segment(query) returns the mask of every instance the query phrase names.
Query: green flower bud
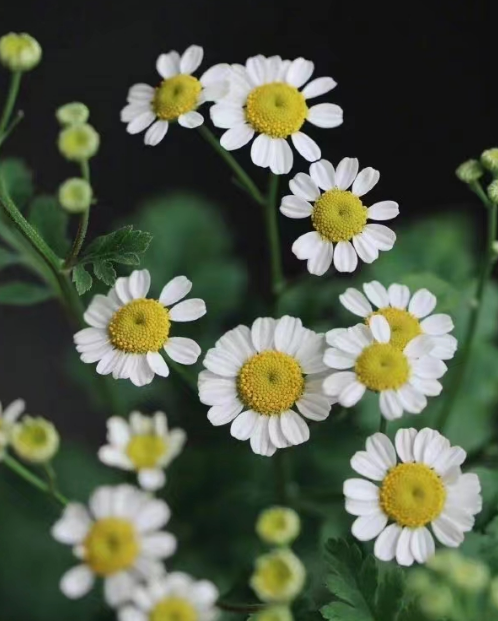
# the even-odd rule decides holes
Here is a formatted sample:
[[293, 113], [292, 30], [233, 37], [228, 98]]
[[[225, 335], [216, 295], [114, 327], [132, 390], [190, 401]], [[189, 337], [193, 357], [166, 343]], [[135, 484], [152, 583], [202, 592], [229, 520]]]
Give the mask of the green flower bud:
[[493, 606], [497, 609], [498, 609], [498, 576], [497, 576], [492, 579], [490, 586], [490, 599]]
[[481, 162], [484, 168], [491, 172], [494, 175], [498, 174], [498, 148], [492, 148], [484, 151], [481, 155]]
[[100, 137], [96, 130], [89, 124], [84, 123], [69, 126], [62, 130], [59, 135], [58, 146], [61, 153], [66, 159], [79, 162], [87, 160], [94, 156], [98, 150], [100, 142]]
[[298, 557], [288, 549], [278, 549], [256, 559], [255, 570], [249, 583], [260, 600], [267, 602], [289, 602], [296, 598], [302, 590], [305, 580], [306, 574], [304, 566]]
[[293, 616], [290, 609], [285, 606], [271, 606], [255, 615], [251, 616], [251, 621], [293, 621]]
[[432, 587], [424, 593], [424, 594], [419, 600], [419, 604], [420, 608], [428, 617], [439, 620], [442, 618], [449, 617], [453, 609], [454, 604], [452, 591], [448, 586], [440, 585]]
[[88, 107], [84, 104], [80, 102], [72, 102], [59, 107], [56, 112], [56, 117], [60, 124], [64, 126], [67, 125], [72, 125], [85, 123], [88, 119], [90, 113]]
[[494, 204], [498, 204], [498, 179], [496, 179], [488, 186], [487, 191], [488, 196], [490, 199]]
[[87, 210], [90, 206], [92, 199], [92, 189], [89, 183], [85, 180], [81, 178], [70, 178], [63, 183], [59, 189], [59, 201], [62, 207], [67, 211], [71, 213], [81, 213]]
[[48, 462], [54, 457], [58, 450], [60, 441], [59, 435], [54, 425], [45, 419], [40, 417], [34, 418], [26, 415], [21, 421], [15, 425], [12, 432], [11, 443], [12, 447], [19, 457], [28, 462], [39, 464]]
[[472, 183], [476, 181], [484, 174], [484, 171], [478, 160], [468, 160], [460, 165], [455, 172], [457, 177], [463, 182], [468, 184]]
[[300, 532], [300, 520], [299, 516], [293, 509], [284, 507], [272, 507], [263, 511], [258, 518], [256, 525], [256, 531], [261, 540], [269, 544], [280, 545], [287, 545], [291, 543], [296, 539]]
[[471, 559], [463, 559], [451, 569], [448, 576], [451, 582], [463, 590], [476, 593], [485, 589], [488, 584], [490, 579], [489, 568], [479, 561]]
[[33, 37], [26, 33], [14, 33], [12, 32], [5, 35], [0, 38], [0, 62], [6, 67], [12, 71], [29, 71], [39, 64], [42, 57], [42, 49], [39, 43]]

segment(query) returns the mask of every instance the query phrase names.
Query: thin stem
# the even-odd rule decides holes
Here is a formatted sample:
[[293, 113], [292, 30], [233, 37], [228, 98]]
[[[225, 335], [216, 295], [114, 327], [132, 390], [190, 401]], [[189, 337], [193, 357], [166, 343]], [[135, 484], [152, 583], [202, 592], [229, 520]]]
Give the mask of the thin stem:
[[[90, 213], [90, 206], [81, 215], [79, 224], [76, 236], [71, 249], [65, 261], [65, 268], [71, 268], [75, 263], [84, 243], [88, 229]], [[88, 161], [85, 160], [81, 162], [81, 171], [83, 179], [89, 183], [90, 183], [90, 171]]]
[[0, 135], [0, 146], [5, 142], [12, 133], [19, 123], [23, 120], [24, 116], [24, 111], [19, 111], [16, 115], [14, 119], [6, 129], [2, 135]]
[[260, 205], [264, 205], [266, 200], [252, 179], [230, 153], [221, 146], [218, 140], [204, 124], [199, 127], [199, 132], [204, 139], [209, 143], [228, 165], [232, 170], [242, 185], [253, 199]]
[[10, 455], [4, 455], [3, 462], [6, 466], [27, 482], [39, 490], [50, 495], [62, 505], [67, 505], [69, 501], [59, 492], [46, 483]]
[[231, 612], [245, 614], [249, 614], [261, 611], [268, 607], [266, 604], [247, 604], [231, 603], [222, 601], [218, 601], [216, 605], [218, 608], [227, 612]]
[[284, 452], [286, 450], [278, 449], [273, 459], [275, 476], [275, 492], [278, 502], [285, 506], [289, 504], [289, 482], [290, 478], [289, 473], [289, 466], [288, 455]]
[[461, 352], [459, 365], [455, 365], [455, 370], [445, 403], [438, 420], [438, 429], [443, 431], [448, 421], [456, 401], [463, 382], [470, 357], [483, 303], [484, 296], [492, 271], [495, 256], [493, 246], [496, 239], [497, 217], [498, 206], [488, 199], [479, 183], [475, 183], [473, 189], [481, 198], [488, 209], [487, 238], [485, 255], [483, 259], [475, 296], [472, 303], [468, 325]]
[[22, 76], [22, 72], [18, 71], [12, 73], [7, 98], [5, 102], [3, 112], [0, 121], [0, 139], [3, 139], [4, 135], [6, 129], [13, 111], [19, 90]]
[[381, 433], [386, 434], [387, 430], [387, 426], [388, 422], [386, 418], [381, 414], [380, 416], [380, 420], [379, 431]]
[[272, 281], [272, 293], [276, 302], [278, 297], [284, 288], [284, 280], [281, 256], [281, 249], [278, 225], [278, 218], [277, 203], [279, 176], [270, 173], [270, 179], [267, 199], [264, 206], [268, 241], [270, 254]]

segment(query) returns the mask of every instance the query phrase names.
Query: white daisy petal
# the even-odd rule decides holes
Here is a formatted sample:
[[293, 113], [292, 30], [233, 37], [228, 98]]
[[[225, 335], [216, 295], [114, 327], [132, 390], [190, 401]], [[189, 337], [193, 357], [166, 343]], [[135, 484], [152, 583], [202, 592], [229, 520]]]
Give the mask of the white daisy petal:
[[396, 240], [396, 234], [386, 226], [377, 224], [367, 224], [363, 231], [363, 236], [365, 236], [369, 242], [381, 251], [387, 251], [392, 249]]
[[240, 363], [231, 352], [218, 347], [209, 349], [204, 360], [204, 365], [212, 372], [225, 377], [234, 377], [238, 375], [240, 368]]
[[330, 410], [330, 403], [328, 398], [320, 394], [309, 394], [305, 393], [296, 403], [296, 407], [303, 416], [314, 421], [320, 421], [324, 420], [329, 416]]
[[412, 371], [417, 376], [424, 379], [439, 379], [447, 372], [447, 365], [442, 361], [437, 359], [430, 355], [428, 356], [424, 356], [419, 359], [412, 362]]
[[142, 538], [142, 552], [147, 555], [157, 558], [168, 558], [175, 553], [177, 546], [176, 538], [172, 534], [165, 532], [156, 533], [148, 534]]
[[373, 309], [368, 300], [361, 292], [353, 288], [348, 288], [344, 293], [339, 296], [341, 304], [348, 310], [354, 314], [365, 318], [373, 312]]
[[426, 355], [431, 354], [434, 347], [432, 337], [422, 334], [415, 337], [404, 347], [403, 353], [409, 358], [419, 358]]
[[261, 55], [257, 55], [257, 56], [249, 58], [246, 63], [247, 72], [254, 85], [258, 86], [266, 82], [267, 77], [266, 72], [267, 65], [265, 57]]
[[17, 399], [7, 406], [2, 415], [1, 407], [0, 403], [0, 417], [3, 418], [4, 422], [8, 424], [14, 423], [25, 410], [26, 404], [23, 399]]
[[330, 368], [340, 370], [352, 368], [354, 366], [356, 358], [354, 355], [347, 352], [344, 352], [334, 348], [326, 349], [323, 360], [325, 364]]
[[290, 173], [293, 163], [293, 155], [291, 147], [286, 140], [282, 138], [283, 139], [272, 139], [271, 143], [269, 167], [274, 174], [279, 175]]
[[424, 463], [427, 449], [434, 440], [443, 437], [437, 431], [427, 428], [420, 430], [414, 440], [413, 445], [413, 453], [416, 461]]
[[353, 407], [363, 396], [366, 390], [366, 387], [358, 381], [354, 381], [342, 390], [338, 397], [339, 403], [344, 407]]
[[357, 451], [351, 460], [351, 467], [359, 474], [369, 479], [376, 481], [382, 481], [387, 472], [386, 468], [382, 466], [375, 460], [372, 457], [367, 451]]
[[363, 501], [346, 498], [345, 501], [345, 508], [348, 513], [352, 515], [359, 516], [363, 516], [375, 514], [379, 513], [379, 506], [378, 501]]
[[360, 259], [364, 262], [368, 264], [373, 262], [378, 259], [379, 255], [379, 251], [371, 242], [368, 237], [361, 233], [354, 236], [352, 240], [353, 245]]
[[369, 481], [362, 479], [354, 478], [356, 479], [349, 479], [344, 482], [343, 491], [344, 495], [352, 500], [367, 501], [374, 501], [378, 502], [379, 496], [379, 488]]
[[[292, 246], [292, 251], [297, 258], [301, 260], [307, 260], [314, 256], [316, 252], [320, 251], [322, 246], [322, 241], [319, 235], [316, 231], [312, 231], [303, 235], [296, 239]], [[333, 251], [332, 245], [331, 245]]]
[[214, 85], [220, 82], [227, 81], [230, 70], [230, 65], [226, 63], [220, 63], [215, 65], [214, 65], [205, 71], [200, 78], [200, 81], [203, 86], [209, 86]]
[[367, 211], [368, 215], [368, 218], [379, 221], [392, 219], [399, 215], [399, 207], [397, 203], [393, 201], [381, 201], [370, 206]]
[[246, 326], [240, 325], [237, 327], [229, 331], [218, 340], [216, 344], [217, 347], [222, 347], [228, 351], [235, 360], [242, 364], [246, 361], [248, 357], [253, 356], [256, 352], [253, 346], [251, 338], [251, 330]]
[[409, 312], [419, 319], [427, 316], [433, 311], [436, 305], [437, 301], [436, 297], [426, 289], [420, 289], [414, 293], [408, 308]]
[[191, 365], [196, 363], [201, 353], [201, 348], [195, 341], [189, 338], [181, 337], [170, 337], [164, 347], [167, 354], [177, 363], [185, 365]]
[[139, 387], [144, 386], [152, 382], [155, 372], [152, 367], [149, 363], [147, 359], [148, 353], [147, 356], [139, 355], [135, 355], [135, 364], [133, 369], [130, 373], [130, 380], [134, 385]]
[[196, 45], [192, 45], [184, 52], [180, 60], [180, 72], [183, 74], [190, 74], [194, 72], [200, 65], [202, 61], [204, 53], [202, 47]]
[[465, 538], [463, 533], [452, 520], [445, 516], [441, 516], [432, 522], [432, 529], [437, 539], [444, 545], [450, 547], [459, 547]]
[[389, 438], [384, 434], [379, 432], [374, 434], [367, 439], [366, 444], [367, 452], [380, 464], [386, 469], [386, 471], [396, 465], [396, 452], [394, 447]]
[[196, 128], [203, 124], [205, 118], [198, 112], [193, 110], [178, 116], [178, 122], [180, 126], [184, 127], [189, 129]]
[[90, 569], [85, 565], [79, 565], [66, 572], [63, 576], [60, 583], [60, 589], [65, 596], [71, 599], [77, 599], [83, 596], [91, 590], [95, 580], [94, 575]]
[[365, 293], [367, 297], [376, 307], [381, 308], [389, 306], [390, 302], [388, 294], [386, 288], [382, 284], [377, 281], [371, 281], [373, 282], [363, 284], [363, 288]]
[[169, 126], [168, 121], [164, 121], [158, 120], [149, 127], [146, 132], [144, 140], [146, 145], [151, 146], [156, 146], [162, 141], [168, 130]]
[[271, 441], [268, 427], [269, 423], [269, 417], [265, 416], [260, 416], [252, 432], [250, 443], [252, 449], [255, 454], [266, 456], [270, 456], [274, 454], [276, 448]]
[[310, 436], [309, 427], [302, 417], [298, 414], [290, 410], [288, 410], [280, 415], [281, 430], [284, 435], [291, 444], [296, 445], [300, 444], [308, 440]]
[[395, 557], [399, 538], [403, 529], [396, 524], [390, 524], [378, 537], [374, 546], [374, 553], [377, 558], [382, 561], [392, 561]]
[[330, 267], [334, 256], [334, 249], [333, 244], [325, 241], [320, 238], [318, 244], [315, 245], [314, 252], [308, 259], [307, 266], [309, 273], [318, 276], [325, 274]]
[[256, 351], [261, 352], [268, 349], [272, 349], [273, 345], [276, 323], [277, 323], [275, 319], [267, 317], [263, 317], [255, 320], [251, 328], [251, 337]]
[[287, 82], [298, 89], [309, 80], [312, 75], [314, 70], [314, 63], [301, 57], [292, 61], [287, 72]]
[[150, 274], [148, 270], [144, 269], [145, 270], [134, 270], [130, 276], [128, 280], [128, 284], [129, 290], [131, 294], [134, 299], [146, 297], [149, 290], [151, 281]]
[[346, 272], [351, 273], [356, 269], [358, 262], [358, 256], [351, 243], [347, 241], [341, 241], [336, 244], [333, 259], [335, 268], [340, 272]]
[[147, 500], [147, 501], [140, 509], [135, 517], [135, 524], [140, 533], [147, 533], [158, 530], [164, 527], [170, 519], [171, 513], [167, 504], [161, 500], [152, 498]]
[[302, 132], [295, 132], [291, 137], [293, 144], [296, 149], [304, 159], [310, 162], [314, 162], [321, 157], [321, 150], [317, 143], [307, 135]]
[[301, 92], [305, 99], [310, 99], [325, 94], [337, 86], [337, 83], [330, 77], [324, 77], [320, 78], [317, 78], [308, 83]]
[[453, 358], [458, 346], [458, 342], [456, 338], [449, 334], [440, 336], [432, 337], [433, 344], [434, 346], [432, 350], [430, 355], [436, 358], [443, 360], [449, 360]]
[[150, 102], [154, 95], [155, 90], [152, 86], [143, 83], [139, 83], [134, 85], [129, 89], [128, 94], [127, 100], [136, 104], [138, 102]]
[[192, 282], [184, 276], [177, 276], [171, 280], [165, 285], [160, 294], [159, 301], [166, 306], [170, 306], [182, 299], [192, 290]]
[[85, 322], [91, 326], [98, 329], [106, 329], [109, 322], [112, 316], [117, 309], [108, 298], [109, 297], [99, 294], [94, 296], [84, 315]]
[[336, 169], [335, 178], [335, 182], [338, 189], [342, 190], [346, 190], [350, 187], [357, 175], [359, 166], [358, 158], [354, 158], [344, 157], [339, 163]]
[[406, 463], [415, 461], [415, 457], [413, 451], [413, 446], [415, 439], [417, 436], [417, 429], [412, 428], [398, 430], [395, 437], [395, 444], [396, 450], [401, 460]]
[[141, 469], [138, 474], [138, 480], [141, 487], [146, 490], [152, 491], [156, 491], [162, 488], [165, 484], [166, 478], [164, 471], [160, 469]]
[[185, 300], [175, 305], [169, 312], [169, 316], [172, 321], [183, 322], [193, 321], [201, 317], [206, 314], [206, 306], [204, 301], [200, 299], [193, 299]]
[[391, 336], [391, 331], [390, 326], [386, 318], [382, 315], [373, 315], [369, 320], [369, 326], [371, 330], [373, 336], [376, 341], [380, 343], [389, 343]]
[[145, 102], [127, 104], [120, 112], [120, 120], [125, 123], [129, 123], [142, 114], [146, 112], [151, 110], [151, 106], [149, 101]]
[[148, 110], [135, 117], [132, 121], [128, 123], [127, 128], [128, 133], [132, 134], [136, 134], [141, 132], [151, 125], [155, 119], [155, 114], [150, 110]]
[[148, 614], [130, 605], [128, 605], [119, 609], [117, 615], [118, 621], [148, 621]]
[[450, 316], [446, 314], [435, 314], [422, 320], [421, 325], [422, 330], [427, 334], [431, 335], [436, 336], [444, 335], [453, 330], [454, 326], [453, 322]]
[[411, 542], [411, 552], [416, 562], [420, 563], [424, 563], [435, 554], [435, 543], [431, 534], [427, 528], [421, 527], [413, 531]]
[[132, 465], [129, 459], [122, 449], [111, 445], [105, 445], [98, 450], [98, 457], [101, 462], [111, 467], [115, 467], [127, 470], [131, 469]]
[[352, 534], [360, 541], [369, 541], [377, 537], [387, 524], [388, 517], [379, 510], [377, 514], [361, 516], [356, 519], [352, 526]]
[[438, 380], [432, 379], [425, 379], [415, 376], [410, 379], [410, 384], [416, 389], [424, 395], [433, 397], [441, 394], [442, 390], [442, 384]]
[[245, 117], [243, 108], [234, 102], [221, 102], [214, 105], [210, 108], [210, 115], [214, 125], [219, 128], [228, 129], [245, 124]]
[[343, 120], [343, 111], [341, 107], [335, 104], [327, 103], [323, 103], [312, 106], [309, 110], [307, 120], [314, 125], [321, 128], [334, 128], [342, 124]]
[[381, 392], [379, 396], [379, 406], [381, 412], [386, 419], [391, 421], [400, 418], [403, 413], [403, 406], [397, 393], [393, 390], [387, 390]]
[[238, 415], [231, 425], [230, 432], [233, 437], [239, 440], [248, 440], [251, 436], [259, 417], [257, 413], [251, 410], [247, 410]]
[[162, 78], [167, 79], [172, 77], [180, 72], [180, 57], [177, 51], [172, 51], [167, 54], [161, 54], [158, 58], [156, 64], [156, 68], [158, 72]]
[[129, 573], [124, 571], [106, 577], [104, 583], [104, 590], [105, 600], [111, 607], [116, 607], [128, 600], [130, 594], [135, 586], [134, 580]]
[[355, 179], [353, 183], [352, 190], [353, 194], [357, 196], [362, 196], [371, 190], [377, 183], [379, 179], [380, 175], [379, 171], [371, 167], [367, 167], [359, 172]]
[[323, 159], [310, 165], [310, 175], [315, 184], [320, 188], [326, 192], [336, 186], [335, 175], [335, 170], [330, 161]]
[[300, 319], [288, 316], [284, 316], [276, 322], [274, 337], [274, 346], [277, 351], [283, 352], [294, 357], [301, 344], [303, 335], [303, 326]]
[[91, 526], [92, 521], [86, 507], [78, 503], [71, 503], [65, 509], [60, 519], [53, 526], [51, 532], [52, 536], [58, 541], [65, 544], [74, 545], [81, 543], [87, 534]]
[[234, 400], [229, 402], [211, 407], [208, 412], [208, 420], [215, 426], [220, 426], [232, 421], [243, 409], [243, 405], [239, 400]]
[[271, 443], [278, 449], [286, 448], [292, 445], [282, 432], [280, 416], [270, 416], [268, 424], [268, 430]]
[[238, 149], [246, 145], [253, 137], [255, 132], [253, 128], [246, 123], [241, 123], [227, 130], [222, 136], [220, 140], [220, 143], [223, 148], [229, 151]]
[[297, 196], [291, 195], [283, 197], [280, 209], [281, 213], [289, 218], [300, 219], [311, 216], [313, 208], [307, 201]]
[[414, 531], [408, 528], [403, 528], [403, 529], [398, 538], [396, 549], [396, 560], [399, 565], [406, 566], [410, 566], [414, 563], [414, 558], [411, 549], [411, 541]]
[[272, 155], [272, 138], [271, 138], [265, 134], [259, 134], [254, 141], [251, 148], [251, 158], [254, 164], [261, 167], [266, 168], [270, 166]]
[[298, 173], [289, 183], [289, 187], [292, 193], [296, 196], [302, 198], [307, 201], [316, 201], [320, 196], [320, 192], [314, 180], [307, 173]]
[[408, 412], [414, 414], [420, 413], [427, 405], [427, 398], [420, 392], [410, 384], [406, 384], [397, 390], [398, 397], [404, 409]]

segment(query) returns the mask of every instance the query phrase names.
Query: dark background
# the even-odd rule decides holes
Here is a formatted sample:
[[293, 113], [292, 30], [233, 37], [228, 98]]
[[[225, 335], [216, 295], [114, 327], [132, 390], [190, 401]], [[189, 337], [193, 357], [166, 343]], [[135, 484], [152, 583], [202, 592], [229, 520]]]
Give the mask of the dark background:
[[[492, 13], [492, 2], [434, 3], [336, 2], [287, 4], [283, 2], [215, 1], [71, 2], [2, 2], [0, 13], [1, 31], [28, 31], [44, 46], [43, 63], [25, 78], [19, 103], [27, 116], [5, 147], [3, 155], [22, 155], [36, 172], [37, 189], [52, 193], [65, 178], [75, 174], [75, 168], [61, 158], [56, 149], [57, 126], [53, 111], [67, 101], [81, 100], [91, 108], [91, 121], [103, 136], [100, 152], [92, 162], [92, 178], [100, 204], [93, 210], [90, 234], [106, 232], [113, 221], [124, 217], [133, 222], [132, 214], [143, 197], [169, 190], [186, 188], [204, 193], [220, 203], [253, 275], [263, 277], [264, 244], [259, 213], [227, 179], [227, 172], [195, 132], [173, 127], [158, 148], [144, 147], [143, 136], [128, 136], [118, 117], [130, 85], [140, 82], [156, 83], [155, 60], [159, 53], [196, 43], [205, 47], [204, 69], [217, 62], [240, 62], [257, 53], [293, 58], [302, 55], [315, 61], [316, 76], [332, 75], [339, 84], [329, 97], [344, 108], [344, 126], [330, 131], [310, 127], [309, 132], [322, 146], [322, 155], [336, 163], [343, 156], [358, 156], [361, 163], [381, 170], [381, 195], [399, 201], [403, 220], [435, 210], [463, 209], [470, 200], [466, 188], [453, 177], [456, 165], [496, 143], [498, 121], [490, 90], [496, 81], [496, 25]], [[56, 304], [50, 303], [25, 309], [0, 307], [0, 398], [5, 404], [22, 394], [37, 412], [54, 419], [65, 434], [87, 439], [103, 432], [101, 416], [92, 426], [87, 402], [61, 371], [61, 355], [70, 341], [71, 331]], [[285, 269], [295, 273], [302, 269], [288, 248], [294, 235], [282, 218]], [[8, 75], [0, 71], [0, 96], [5, 92]], [[249, 166], [248, 148], [235, 155]], [[306, 169], [306, 163], [297, 158], [293, 172]]]

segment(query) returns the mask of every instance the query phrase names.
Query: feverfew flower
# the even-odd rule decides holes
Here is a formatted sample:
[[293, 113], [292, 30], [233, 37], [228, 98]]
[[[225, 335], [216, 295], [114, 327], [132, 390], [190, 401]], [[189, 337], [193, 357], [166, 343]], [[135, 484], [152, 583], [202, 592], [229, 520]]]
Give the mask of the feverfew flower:
[[63, 182], [59, 188], [58, 194], [59, 202], [64, 209], [70, 213], [81, 213], [87, 210], [91, 206], [93, 190], [90, 184], [84, 178], [71, 178]]
[[165, 484], [166, 477], [163, 471], [181, 451], [185, 442], [186, 436], [184, 431], [180, 429], [168, 430], [166, 415], [161, 412], [157, 412], [152, 416], [145, 416], [138, 412], [131, 412], [129, 423], [121, 417], [112, 417], [107, 420], [107, 438], [109, 443], [101, 448], [98, 454], [101, 461], [107, 465], [138, 473], [138, 480], [142, 488], [150, 490], [157, 490]]
[[56, 112], [56, 117], [60, 124], [64, 126], [84, 123], [88, 120], [90, 113], [89, 108], [84, 103], [78, 102], [71, 102], [59, 107]]
[[1, 402], [0, 404], [0, 459], [1, 459], [3, 452], [10, 442], [14, 425], [17, 420], [25, 411], [25, 402], [21, 399], [17, 399], [4, 409], [3, 410]]
[[59, 448], [60, 442], [60, 437], [54, 425], [49, 421], [41, 417], [34, 417], [26, 416], [19, 422], [14, 424], [11, 435], [11, 443], [14, 450], [19, 457], [28, 462], [38, 464], [43, 464], [49, 462], [56, 454]]
[[245, 65], [232, 65], [229, 77], [229, 94], [210, 109], [213, 125], [227, 130], [221, 138], [221, 145], [229, 151], [243, 147], [257, 134], [251, 149], [251, 157], [254, 164], [269, 169], [276, 174], [287, 174], [293, 166], [293, 153], [288, 141], [289, 137], [298, 152], [309, 162], [320, 159], [321, 152], [316, 142], [301, 130], [306, 121], [320, 128], [335, 128], [343, 123], [343, 111], [337, 104], [323, 103], [308, 107], [308, 100], [327, 93], [337, 85], [331, 77], [318, 78], [310, 82], [301, 90], [311, 77], [314, 70], [314, 63], [301, 57], [294, 60], [282, 60], [280, 56], [266, 57], [259, 55], [248, 59]]
[[148, 494], [129, 485], [120, 485], [113, 487], [100, 487], [91, 496], [88, 509], [81, 504], [71, 503], [65, 508], [61, 518], [52, 529], [52, 535], [57, 541], [72, 546], [76, 556], [82, 563], [69, 570], [62, 578], [60, 585], [62, 592], [71, 599], [82, 597], [92, 588], [96, 577], [104, 578], [105, 599], [110, 606], [117, 606], [128, 600], [137, 582], [161, 576], [165, 572], [161, 559], [170, 557], [176, 549], [176, 540], [174, 536], [161, 530], [169, 520], [170, 510], [164, 501], [151, 498]]
[[456, 548], [463, 542], [465, 533], [470, 531], [474, 524], [474, 516], [481, 511], [482, 503], [480, 482], [476, 474], [462, 474], [460, 467], [466, 458], [466, 453], [461, 447], [451, 447], [450, 442], [437, 431], [426, 428], [420, 431], [411, 428], [398, 430], [395, 439], [395, 448], [386, 435], [377, 433], [367, 439], [366, 450], [357, 452], [351, 460], [351, 466], [356, 472], [372, 481], [378, 482], [379, 486], [364, 479], [348, 479], [344, 485], [347, 512], [358, 517], [352, 527], [352, 534], [361, 541], [376, 539], [374, 551], [376, 557], [384, 561], [396, 560], [400, 565], [411, 566], [413, 562], [424, 563], [435, 554], [434, 538], [428, 528], [430, 524], [434, 536], [445, 546]]
[[301, 527], [299, 515], [292, 508], [275, 506], [262, 511], [257, 520], [256, 527], [256, 531], [261, 540], [268, 544], [277, 545], [289, 545], [296, 539], [300, 532]]
[[206, 580], [196, 581], [187, 574], [180, 572], [172, 572], [163, 577], [150, 582], [145, 586], [138, 587], [132, 594], [130, 603], [118, 610], [118, 621], [213, 621], [217, 615], [216, 602], [219, 595], [218, 591], [214, 584]]
[[272, 456], [277, 449], [300, 444], [308, 440], [310, 433], [309, 428], [303, 417], [316, 421], [322, 421], [328, 417], [332, 400], [323, 394], [322, 387], [323, 372], [327, 369], [323, 363], [324, 337], [303, 327], [300, 319], [285, 316], [277, 320], [268, 317], [256, 319], [251, 328], [241, 325], [222, 336], [208, 352], [204, 360], [204, 365], [207, 369], [199, 374], [199, 393], [201, 402], [211, 406], [207, 417], [213, 425], [223, 425], [231, 422], [231, 435], [240, 440], [250, 440], [252, 450], [257, 454]]
[[250, 580], [250, 585], [260, 600], [267, 602], [274, 602], [285, 603], [294, 600], [302, 590], [306, 579], [306, 574], [304, 566], [298, 557], [290, 549], [277, 549], [256, 559], [254, 572]]
[[98, 151], [100, 144], [100, 136], [93, 126], [87, 123], [78, 123], [80, 124], [69, 125], [62, 129], [58, 138], [58, 148], [63, 157], [70, 161], [83, 162], [95, 156]]
[[401, 350], [391, 343], [391, 329], [386, 318], [381, 315], [375, 315], [370, 319], [369, 326], [360, 324], [348, 329], [334, 329], [327, 333], [326, 340], [332, 347], [325, 352], [324, 360], [325, 364], [336, 371], [324, 380], [323, 388], [325, 393], [337, 399], [343, 407], [352, 407], [361, 399], [367, 390], [379, 393], [379, 403], [381, 412], [387, 420], [393, 420], [401, 417], [404, 411], [414, 414], [420, 413], [427, 405], [427, 396], [437, 396], [442, 390], [442, 386], [438, 380], [448, 370], [444, 362], [429, 355], [433, 347], [431, 338], [425, 335], [416, 336]]
[[121, 121], [127, 123], [127, 131], [131, 134], [139, 133], [146, 129], [145, 138], [145, 145], [155, 146], [165, 137], [170, 123], [176, 122], [183, 127], [191, 129], [203, 124], [204, 118], [197, 110], [201, 104], [219, 99], [225, 95], [227, 90], [226, 78], [230, 66], [226, 64], [219, 64], [210, 68], [198, 79], [192, 75], [201, 64], [204, 53], [201, 46], [192, 45], [180, 56], [176, 50], [159, 56], [156, 63], [156, 68], [162, 79], [161, 83], [155, 88], [147, 84], [136, 84], [129, 89], [127, 100], [128, 104], [121, 110]]
[[457, 346], [457, 339], [448, 333], [453, 330], [454, 325], [450, 316], [446, 314], [431, 314], [437, 305], [437, 297], [426, 289], [419, 289], [412, 296], [408, 287], [398, 284], [391, 284], [387, 290], [378, 280], [363, 285], [364, 294], [357, 289], [349, 288], [339, 297], [343, 306], [356, 315], [368, 320], [375, 315], [381, 315], [386, 318], [391, 329], [391, 338], [390, 343], [401, 350], [416, 336], [423, 334], [431, 336], [434, 347], [429, 355], [448, 361], [454, 356]]
[[358, 257], [366, 263], [371, 263], [379, 257], [379, 251], [391, 250], [397, 237], [391, 229], [383, 225], [366, 223], [370, 220], [391, 220], [399, 214], [398, 204], [393, 201], [380, 201], [367, 208], [360, 199], [377, 184], [380, 176], [378, 171], [370, 167], [358, 171], [359, 165], [357, 158], [343, 158], [336, 168], [327, 159], [311, 164], [310, 175], [299, 173], [288, 183], [292, 194], [283, 197], [280, 210], [287, 217], [297, 219], [310, 217], [314, 231], [304, 234], [295, 241], [292, 247], [293, 252], [298, 259], [307, 261], [308, 271], [312, 274], [321, 276], [327, 271], [333, 262], [337, 272], [354, 272], [358, 263]]
[[21, 71], [22, 72], [31, 70], [38, 65], [42, 57], [42, 48], [36, 39], [26, 33], [14, 33], [12, 32], [5, 35], [0, 38], [0, 63], [12, 71]]
[[81, 355], [81, 360], [86, 363], [98, 362], [97, 372], [103, 375], [112, 374], [115, 379], [128, 379], [137, 386], [149, 384], [156, 374], [166, 378], [169, 374], [169, 368], [160, 352], [164, 349], [168, 356], [177, 363], [190, 365], [196, 362], [201, 352], [199, 345], [192, 339], [170, 335], [173, 322], [186, 322], [196, 320], [206, 313], [205, 302], [200, 299], [190, 299], [179, 302], [191, 291], [192, 283], [184, 276], [179, 276], [171, 280], [163, 289], [158, 300], [146, 298], [151, 282], [150, 273], [146, 270], [136, 270], [128, 277], [120, 277], [107, 295], [95, 295], [84, 316], [85, 321], [92, 327], [81, 330], [73, 336], [77, 350]]

